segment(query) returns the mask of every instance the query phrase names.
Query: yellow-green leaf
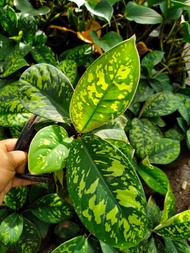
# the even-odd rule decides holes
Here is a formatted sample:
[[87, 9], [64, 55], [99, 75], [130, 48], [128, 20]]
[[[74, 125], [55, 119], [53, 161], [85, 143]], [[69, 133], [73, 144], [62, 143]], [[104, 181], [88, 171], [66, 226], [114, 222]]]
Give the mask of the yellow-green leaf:
[[129, 105], [135, 93], [139, 79], [139, 57], [135, 45], [135, 36], [115, 46], [101, 56], [87, 69], [79, 81], [72, 97], [70, 108], [70, 113], [72, 121], [77, 131], [83, 133], [88, 132], [96, 128], [101, 126], [117, 117], [123, 113]]

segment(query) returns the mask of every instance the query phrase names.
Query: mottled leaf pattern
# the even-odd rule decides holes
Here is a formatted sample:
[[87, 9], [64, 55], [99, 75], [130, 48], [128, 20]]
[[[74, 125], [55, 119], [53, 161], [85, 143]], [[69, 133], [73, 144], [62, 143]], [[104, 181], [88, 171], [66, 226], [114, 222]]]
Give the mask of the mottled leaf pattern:
[[57, 68], [61, 70], [68, 78], [72, 84], [75, 84], [76, 82], [77, 77], [78, 73], [78, 69], [77, 64], [74, 60], [68, 59], [66, 59], [62, 61], [57, 65]]
[[40, 237], [38, 230], [34, 224], [28, 220], [24, 218], [23, 227], [23, 231], [19, 240], [15, 245], [17, 252], [22, 253], [34, 253], [38, 252], [38, 248], [39, 250], [41, 240]]
[[137, 87], [139, 78], [139, 59], [135, 45], [135, 39], [133, 36], [132, 38], [121, 43], [111, 49], [98, 58], [85, 72], [79, 81], [73, 94], [70, 107], [70, 113], [72, 121], [77, 131], [83, 133], [88, 132], [103, 125], [117, 117], [123, 113], [129, 105], [133, 97]]
[[149, 155], [149, 159], [151, 163], [156, 164], [168, 164], [174, 161], [179, 156], [180, 152], [180, 143], [179, 141], [166, 138], [162, 138], [162, 139], [156, 141], [153, 147], [152, 146], [152, 151]]
[[187, 96], [183, 94], [177, 93], [176, 96], [179, 100], [179, 106], [178, 110], [181, 115], [183, 118], [187, 123], [189, 126], [190, 120], [190, 100], [189, 96]]
[[10, 189], [8, 193], [5, 195], [4, 199], [4, 203], [9, 207], [12, 209], [16, 210], [22, 208], [25, 203], [27, 199], [27, 186], [22, 186], [18, 187], [15, 187]]
[[36, 217], [45, 222], [50, 223], [57, 223], [71, 218], [72, 214], [72, 209], [69, 204], [68, 204], [63, 200], [55, 193], [53, 194], [51, 194], [45, 195], [37, 200], [31, 204], [30, 208], [32, 212]]
[[17, 35], [17, 26], [18, 22], [16, 14], [13, 8], [8, 5], [6, 5], [3, 9], [1, 13], [0, 20], [1, 26], [2, 26], [4, 30], [8, 32], [10, 36]]
[[74, 141], [73, 141], [69, 155], [67, 165], [67, 178], [68, 190], [74, 206], [75, 210], [84, 224], [92, 234], [94, 234], [97, 238], [110, 245], [118, 247], [131, 247], [138, 244], [143, 238], [146, 230], [146, 201], [141, 184], [134, 168], [128, 158], [110, 144], [94, 135], [87, 135]]
[[165, 91], [155, 94], [151, 99], [146, 101], [144, 105], [140, 114], [144, 117], [152, 117], [163, 116], [168, 115], [176, 111], [179, 107], [179, 101], [176, 97], [171, 91], [165, 90]]
[[69, 151], [69, 146], [73, 139], [72, 138], [68, 138], [68, 135], [65, 129], [59, 126], [55, 125], [51, 125], [41, 129], [41, 130], [37, 132], [30, 145], [29, 151], [28, 158], [29, 171], [34, 174], [39, 174], [53, 172], [64, 168], [65, 166], [65, 161], [68, 155]]
[[55, 249], [51, 252], [54, 253], [87, 253], [88, 251], [88, 240], [83, 236], [79, 236], [67, 241], [60, 245]]
[[56, 63], [53, 51], [48, 47], [43, 45], [41, 46], [37, 46], [32, 49], [31, 53], [33, 57], [37, 63], [46, 63], [50, 64], [54, 66], [56, 65]]
[[161, 137], [161, 133], [159, 129], [147, 119], [142, 119], [134, 118], [131, 123], [132, 124], [132, 128], [129, 132], [129, 136], [131, 145], [132, 145], [135, 150], [135, 154], [141, 159], [143, 159], [152, 152], [152, 149], [156, 140], [159, 140]]
[[0, 125], [3, 126], [23, 126], [28, 120], [31, 115], [23, 106], [20, 101], [18, 95], [18, 82], [11, 82], [11, 79], [10, 82], [7, 84], [0, 86], [0, 95], [1, 93], [0, 102], [1, 106], [0, 107]]
[[12, 213], [4, 219], [0, 225], [0, 242], [1, 242], [6, 246], [11, 246], [15, 244], [19, 239], [22, 233], [23, 229], [23, 217], [20, 215], [16, 213]]
[[159, 224], [160, 224], [161, 215], [161, 211], [157, 204], [155, 202], [153, 198], [151, 197], [150, 197], [147, 204], [147, 210], [148, 228], [151, 229], [158, 225]]
[[162, 223], [155, 228], [154, 227], [154, 232], [164, 237], [174, 240], [186, 239], [190, 237], [190, 211], [188, 210], [177, 214], [166, 221]]
[[174, 195], [173, 193], [170, 185], [168, 185], [168, 188], [167, 193], [165, 197], [164, 204], [164, 206], [161, 218], [161, 223], [165, 222], [166, 221], [174, 215], [175, 209], [176, 200]]
[[162, 170], [155, 166], [151, 165], [147, 157], [141, 163], [137, 170], [140, 175], [149, 187], [155, 191], [161, 194], [165, 194], [167, 193], [169, 181], [167, 176], [166, 175]]
[[69, 107], [70, 101], [73, 91], [72, 86], [67, 78], [61, 71], [49, 64], [37, 64], [29, 68], [21, 75], [20, 80], [20, 98], [22, 103], [27, 110], [37, 115], [56, 121], [61, 122], [70, 121], [69, 112]]

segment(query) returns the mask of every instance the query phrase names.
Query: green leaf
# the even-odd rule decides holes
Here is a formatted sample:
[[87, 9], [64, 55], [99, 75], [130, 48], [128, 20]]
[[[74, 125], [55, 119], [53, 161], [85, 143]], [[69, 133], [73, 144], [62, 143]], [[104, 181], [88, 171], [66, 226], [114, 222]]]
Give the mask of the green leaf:
[[75, 84], [77, 79], [78, 73], [77, 63], [73, 60], [69, 59], [66, 59], [62, 61], [57, 65], [57, 68], [61, 70], [63, 74], [65, 74], [68, 78], [72, 84]]
[[14, 4], [17, 9], [21, 11], [22, 14], [29, 14], [29, 16], [33, 16], [44, 15], [48, 13], [49, 13], [50, 9], [46, 6], [43, 6], [38, 9], [34, 9], [30, 2], [27, 0], [14, 0]]
[[67, 77], [59, 70], [51, 65], [43, 63], [45, 64], [38, 64], [31, 67], [24, 71], [19, 80], [20, 86], [19, 93], [20, 91], [20, 98], [23, 105], [29, 111], [33, 113], [42, 117], [50, 119], [57, 122], [61, 122], [70, 121], [69, 112], [69, 107], [70, 101], [73, 91], [72, 86]]
[[29, 193], [29, 198], [28, 198], [30, 203], [34, 202], [34, 201], [43, 196], [51, 193], [54, 193], [55, 189], [54, 190], [54, 186], [53, 184], [45, 183], [40, 183], [32, 185]]
[[168, 185], [168, 188], [167, 193], [165, 197], [164, 203], [164, 207], [161, 218], [161, 223], [165, 222], [166, 221], [174, 215], [175, 210], [175, 206], [176, 202], [175, 197], [173, 193], [170, 185]]
[[49, 194], [42, 197], [37, 200], [30, 205], [30, 209], [35, 216], [39, 219], [47, 223], [57, 223], [71, 218], [72, 214], [72, 209], [69, 204], [68, 204], [63, 200], [55, 193], [53, 194]]
[[22, 212], [23, 217], [28, 220], [34, 224], [38, 231], [38, 234], [41, 236], [39, 237], [44, 239], [47, 236], [49, 229], [50, 224], [42, 221], [37, 218], [31, 211], [32, 210], [26, 209], [28, 210], [24, 210], [24, 212]]
[[15, 247], [17, 251], [17, 252], [22, 253], [34, 253], [38, 252], [40, 245], [41, 240], [40, 237], [38, 230], [34, 224], [30, 221], [24, 218], [23, 229], [23, 231], [19, 240], [16, 244]]
[[148, 227], [150, 230], [159, 224], [160, 224], [161, 215], [161, 211], [157, 204], [156, 204], [154, 200], [151, 195], [148, 201], [147, 206], [147, 215], [148, 223]]
[[33, 174], [39, 174], [53, 172], [64, 168], [65, 166], [65, 161], [68, 156], [69, 150], [69, 146], [73, 139], [74, 138], [69, 138], [67, 133], [65, 129], [59, 126], [55, 125], [51, 125], [46, 127], [45, 127], [37, 132], [30, 145], [29, 151], [28, 158], [29, 171]]
[[114, 247], [131, 247], [138, 244], [144, 237], [146, 230], [146, 201], [140, 181], [133, 166], [128, 158], [110, 144], [95, 135], [86, 135], [81, 138], [76, 139], [72, 144], [67, 163], [67, 171], [66, 171], [68, 190], [75, 210], [82, 222], [92, 234], [104, 242]]
[[103, 253], [109, 253], [107, 252], [112, 253], [119, 253], [120, 251], [119, 250], [114, 248], [107, 244], [101, 241], [100, 240], [100, 245]]
[[23, 32], [22, 39], [22, 41], [28, 44], [30, 43], [30, 45], [33, 41], [36, 35], [37, 29], [37, 20], [33, 17], [29, 15], [21, 15], [19, 18], [18, 26], [18, 30]]
[[148, 158], [145, 158], [141, 163], [137, 170], [137, 171], [149, 187], [155, 191], [161, 194], [165, 194], [167, 193], [169, 181], [168, 178], [164, 172], [160, 169], [155, 166], [151, 165]]
[[174, 253], [178, 253], [178, 252], [175, 246], [172, 241], [172, 240], [165, 238], [164, 237], [165, 248], [166, 246], [166, 251], [169, 253], [170, 252]]
[[153, 148], [152, 146], [152, 151], [149, 155], [149, 159], [151, 163], [156, 164], [168, 164], [174, 161], [179, 156], [180, 152], [180, 143], [179, 141], [166, 138], [161, 138], [163, 139], [158, 140], [155, 142]]
[[154, 94], [154, 90], [148, 86], [147, 80], [143, 80], [141, 79], [140, 81], [136, 92], [134, 98], [132, 102], [135, 103], [141, 102], [145, 102], [147, 100]]
[[22, 208], [25, 203], [27, 199], [27, 186], [20, 186], [12, 188], [11, 188], [7, 194], [5, 195], [4, 199], [4, 203], [9, 207], [12, 209], [17, 210], [21, 208]]
[[18, 70], [26, 66], [30, 66], [29, 65], [23, 57], [24, 56], [20, 55], [18, 51], [14, 51], [8, 55], [5, 60], [3, 64], [3, 74], [0, 75], [0, 78], [4, 78], [9, 76], [14, 73]]
[[88, 11], [94, 15], [98, 16], [99, 17], [104, 19], [110, 24], [112, 16], [113, 16], [113, 9], [111, 4], [106, 0], [103, 0], [99, 1], [94, 4], [93, 4], [89, 2], [85, 1], [85, 5]]
[[14, 42], [10, 39], [0, 34], [1, 47], [0, 48], [0, 61], [5, 60], [5, 59], [9, 53], [10, 54], [13, 50], [14, 51], [15, 46]]
[[174, 241], [175, 240], [172, 241], [176, 248], [178, 253], [190, 253], [190, 247], [187, 242], [186, 240]]
[[183, 118], [187, 123], [189, 126], [190, 120], [190, 100], [189, 96], [188, 96], [184, 94], [177, 93], [176, 95], [179, 100], [179, 106], [178, 110], [181, 115]]
[[19, 88], [18, 82], [15, 82], [12, 80], [7, 79], [7, 82], [2, 82], [2, 80], [0, 80], [0, 95], [1, 93], [0, 102], [1, 106], [0, 107], [0, 125], [8, 127], [9, 126], [23, 126], [28, 120], [31, 115], [22, 105], [19, 99], [18, 94], [18, 86]]
[[164, 133], [164, 137], [171, 139], [177, 140], [180, 141], [184, 140], [184, 134], [180, 128], [175, 126], [174, 127], [169, 129], [169, 130]]
[[139, 76], [139, 59], [135, 45], [135, 38], [133, 37], [121, 43], [111, 49], [98, 58], [85, 72], [79, 81], [72, 98], [70, 108], [71, 119], [77, 131], [81, 133], [89, 132], [96, 128], [101, 126], [122, 114], [127, 108], [132, 100], [138, 84]]
[[88, 240], [83, 236], [79, 236], [77, 237], [76, 237], [63, 243], [57, 247], [57, 248], [52, 251], [52, 253], [87, 253], [88, 247]]
[[147, 117], [152, 117], [163, 116], [168, 115], [178, 110], [179, 106], [179, 101], [173, 93], [167, 90], [163, 91], [154, 95], [148, 100], [145, 103], [141, 111], [140, 116]]
[[0, 242], [2, 242], [4, 246], [11, 246], [15, 244], [19, 239], [22, 233], [23, 229], [23, 217], [20, 215], [16, 213], [12, 213], [3, 220], [0, 226]]
[[8, 214], [8, 208], [6, 207], [1, 207], [0, 210], [0, 223], [3, 221]]
[[90, 37], [92, 38], [94, 43], [102, 48], [105, 52], [112, 48], [114, 46], [123, 41], [122, 37], [117, 33], [113, 31], [111, 31], [107, 33], [100, 39], [99, 39], [97, 34], [96, 31], [92, 30], [90, 32]]
[[131, 1], [127, 3], [125, 11], [125, 17], [130, 21], [135, 21], [136, 23], [143, 24], [158, 24], [163, 22], [162, 16], [153, 9], [142, 5], [139, 5]]
[[156, 66], [162, 59], [164, 55], [164, 52], [156, 50], [154, 50], [150, 52], [146, 55], [144, 57], [142, 60], [141, 64], [142, 72], [145, 77], [152, 77], [152, 73], [154, 66]]
[[156, 93], [161, 92], [165, 90], [167, 90], [173, 92], [173, 88], [170, 82], [169, 76], [164, 73], [160, 73], [158, 76], [154, 77], [154, 76], [148, 80], [148, 81], [150, 85], [154, 90]]
[[55, 57], [53, 52], [50, 47], [48, 47], [43, 45], [41, 46], [37, 46], [32, 49], [31, 53], [34, 59], [37, 63], [46, 63], [50, 64], [54, 66], [56, 65]]
[[153, 124], [147, 119], [143, 119], [133, 118], [132, 123], [131, 121], [132, 127], [132, 128], [129, 132], [129, 136], [130, 142], [132, 146], [135, 150], [135, 154], [142, 160], [152, 152], [152, 149], [155, 143], [155, 141], [159, 140], [162, 137], [159, 128], [157, 127]]
[[158, 234], [164, 237], [168, 238], [172, 240], [177, 240], [186, 239], [190, 237], [190, 211], [188, 210], [177, 214], [166, 221], [157, 226], [153, 231]]
[[155, 239], [153, 238], [151, 238], [148, 244], [148, 251], [146, 252], [151, 253], [158, 253], [157, 247], [156, 247], [155, 243]]
[[68, 59], [73, 60], [77, 63], [78, 67], [86, 64], [91, 58], [92, 53], [92, 49], [93, 49], [91, 45], [87, 45], [85, 44], [76, 47], [65, 52], [59, 58], [60, 61], [64, 59]]
[[13, 8], [8, 5], [7, 5], [1, 10], [0, 21], [1, 25], [6, 32], [11, 36], [17, 35], [18, 29], [17, 31], [17, 26], [18, 22], [16, 14]]

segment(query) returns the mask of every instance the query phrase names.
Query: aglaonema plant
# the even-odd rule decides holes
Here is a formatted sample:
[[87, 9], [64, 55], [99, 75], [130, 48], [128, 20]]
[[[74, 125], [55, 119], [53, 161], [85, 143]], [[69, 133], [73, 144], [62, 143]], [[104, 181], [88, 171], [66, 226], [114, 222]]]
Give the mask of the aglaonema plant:
[[[67, 187], [72, 206], [84, 225], [93, 235], [106, 244], [119, 248], [126, 248], [136, 246], [145, 236], [147, 224], [146, 217], [146, 200], [142, 186], [130, 159], [111, 144], [94, 133], [96, 129], [117, 118], [126, 110], [134, 96], [139, 81], [140, 69], [139, 57], [135, 45], [135, 37], [131, 38], [114, 47], [100, 57], [87, 69], [74, 90], [68, 78], [56, 68], [47, 64], [37, 64], [27, 69], [20, 77], [20, 99], [25, 108], [32, 113], [62, 124], [62, 126], [54, 124], [41, 129], [35, 136], [30, 145], [28, 165], [30, 173], [37, 174], [55, 172], [55, 178], [60, 170], [65, 168]], [[68, 127], [75, 131], [69, 135], [67, 131]], [[53, 250], [53, 252], [61, 252], [61, 248]], [[45, 199], [42, 204], [51, 200]]]

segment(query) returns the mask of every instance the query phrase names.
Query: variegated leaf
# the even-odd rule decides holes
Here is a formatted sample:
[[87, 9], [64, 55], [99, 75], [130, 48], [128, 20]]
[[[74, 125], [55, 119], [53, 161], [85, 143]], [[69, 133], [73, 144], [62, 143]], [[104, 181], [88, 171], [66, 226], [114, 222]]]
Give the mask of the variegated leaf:
[[67, 162], [67, 180], [68, 190], [76, 212], [89, 231], [102, 241], [112, 246], [119, 247], [131, 247], [137, 245], [144, 237], [146, 229], [146, 201], [142, 186], [134, 168], [129, 159], [125, 156], [117, 149], [97, 136], [93, 135], [86, 135], [73, 141]]
[[97, 59], [85, 72], [79, 81], [73, 94], [70, 107], [70, 113], [72, 121], [77, 131], [81, 133], [88, 132], [103, 125], [117, 117], [123, 113], [129, 105], [135, 93], [139, 79], [139, 57], [135, 45], [135, 37], [133, 37], [121, 43], [112, 48]]
[[133, 118], [132, 123], [131, 121], [132, 127], [132, 128], [129, 132], [129, 136], [131, 145], [132, 145], [135, 150], [135, 154], [141, 159], [143, 159], [152, 152], [152, 149], [156, 140], [159, 140], [162, 136], [162, 135], [158, 127], [157, 127], [153, 124], [147, 119], [143, 119]]
[[156, 140], [153, 147], [152, 146], [152, 151], [149, 155], [149, 159], [151, 163], [156, 164], [168, 164], [176, 160], [180, 153], [180, 143], [179, 141], [166, 138], [163, 138], [159, 140]]
[[68, 155], [70, 143], [72, 142], [73, 138], [69, 138], [67, 133], [65, 129], [59, 126], [55, 125], [50, 125], [39, 130], [33, 139], [30, 145], [29, 151], [28, 158], [29, 171], [34, 174], [39, 174], [53, 172], [64, 168], [65, 166], [65, 161]]
[[163, 116], [168, 115], [176, 111], [179, 107], [179, 100], [171, 91], [165, 90], [163, 92], [157, 93], [150, 98], [150, 99], [146, 101], [141, 111], [140, 116], [142, 115], [144, 117], [152, 117]]
[[7, 246], [11, 246], [15, 244], [19, 239], [22, 233], [23, 229], [23, 217], [20, 215], [16, 213], [12, 213], [3, 220], [0, 226], [0, 242], [4, 244], [3, 245]]
[[1, 93], [0, 102], [1, 106], [0, 107], [0, 125], [3, 126], [19, 126], [23, 127], [23, 126], [28, 120], [31, 115], [23, 106], [20, 101], [18, 95], [18, 82], [13, 82], [10, 80], [9, 82], [2, 85], [2, 87], [0, 84], [0, 95]]
[[190, 237], [190, 210], [187, 210], [178, 214], [177, 214], [166, 221], [155, 227], [153, 231], [158, 234], [164, 237], [174, 240], [186, 239]]
[[78, 75], [78, 69], [77, 64], [74, 60], [68, 59], [66, 59], [62, 61], [57, 65], [57, 68], [61, 70], [68, 78], [73, 85], [76, 84], [76, 80]]
[[50, 64], [54, 66], [56, 65], [56, 63], [53, 51], [49, 47], [42, 45], [43, 46], [38, 46], [33, 48], [31, 52], [31, 53], [33, 57], [37, 63], [46, 63]]
[[147, 206], [148, 228], [151, 229], [158, 225], [159, 224], [160, 224], [161, 215], [161, 211], [157, 204], [156, 204], [154, 200], [151, 195], [148, 201]]
[[174, 195], [172, 191], [172, 189], [170, 185], [168, 185], [167, 193], [165, 197], [164, 204], [164, 206], [161, 218], [161, 223], [165, 222], [166, 221], [174, 215], [176, 204], [176, 200]]
[[20, 238], [16, 244], [15, 247], [18, 253], [34, 253], [38, 252], [40, 245], [41, 239], [38, 230], [34, 224], [30, 221], [24, 218], [23, 227], [23, 231]]
[[19, 186], [17, 187], [11, 188], [7, 194], [5, 195], [4, 199], [4, 203], [9, 207], [12, 209], [17, 210], [21, 208], [22, 208], [25, 203], [27, 199], [27, 195], [28, 189], [27, 191], [27, 186]]
[[77, 237], [76, 237], [63, 243], [57, 247], [57, 248], [52, 251], [52, 253], [87, 253], [88, 251], [88, 240], [83, 236], [79, 236]]
[[61, 122], [70, 121], [69, 111], [69, 107], [70, 101], [73, 91], [72, 85], [66, 76], [59, 70], [53, 66], [48, 64], [43, 63], [41, 64], [37, 64], [29, 68], [21, 75], [19, 83], [20, 83], [20, 98], [23, 105], [29, 111], [33, 113], [42, 117], [50, 119], [57, 122]]
[[53, 194], [44, 195], [43, 197], [42, 197], [38, 199], [30, 205], [30, 209], [35, 216], [39, 219], [45, 222], [50, 223], [56, 223], [67, 220], [71, 218], [73, 213], [71, 206], [63, 200], [55, 193]]

